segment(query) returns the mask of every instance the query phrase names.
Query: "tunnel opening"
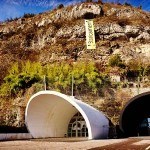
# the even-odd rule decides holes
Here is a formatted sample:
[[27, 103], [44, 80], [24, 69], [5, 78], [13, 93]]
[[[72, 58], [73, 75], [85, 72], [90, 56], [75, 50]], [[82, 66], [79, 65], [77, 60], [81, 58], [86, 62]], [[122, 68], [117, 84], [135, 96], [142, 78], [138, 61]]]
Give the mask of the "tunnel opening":
[[120, 128], [124, 133], [124, 135], [128, 137], [131, 136], [150, 136], [150, 92], [146, 92], [132, 98], [125, 106], [121, 113], [120, 120]]
[[65, 137], [67, 134], [67, 129], [70, 119], [79, 111], [69, 103], [63, 99], [63, 98], [56, 95], [45, 93], [47, 94], [42, 94], [35, 97], [34, 97], [30, 103], [30, 104], [27, 109], [26, 124], [30, 133], [31, 133], [34, 138], [40, 138], [59, 137]]

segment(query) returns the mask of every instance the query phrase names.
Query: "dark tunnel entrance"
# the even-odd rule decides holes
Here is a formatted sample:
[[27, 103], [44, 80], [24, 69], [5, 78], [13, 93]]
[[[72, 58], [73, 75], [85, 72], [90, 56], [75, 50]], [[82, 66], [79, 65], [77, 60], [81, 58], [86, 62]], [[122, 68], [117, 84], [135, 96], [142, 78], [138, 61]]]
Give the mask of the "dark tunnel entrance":
[[146, 92], [146, 93], [141, 94], [133, 98], [128, 102], [124, 108], [121, 113], [120, 120], [120, 128], [123, 132], [125, 136], [150, 136], [150, 92]]

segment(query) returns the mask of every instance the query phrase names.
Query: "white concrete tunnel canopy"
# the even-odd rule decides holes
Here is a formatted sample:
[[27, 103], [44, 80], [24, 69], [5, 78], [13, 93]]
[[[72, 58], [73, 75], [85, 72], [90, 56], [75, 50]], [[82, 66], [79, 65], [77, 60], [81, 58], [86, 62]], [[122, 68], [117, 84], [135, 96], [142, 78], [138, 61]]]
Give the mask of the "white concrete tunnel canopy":
[[68, 129], [68, 125], [71, 119], [75, 114], [79, 112], [82, 116], [86, 124], [88, 133], [88, 139], [95, 139], [106, 138], [108, 137], [109, 127], [109, 121], [102, 112], [99, 111], [87, 104], [81, 101], [74, 98], [58, 92], [54, 91], [40, 91], [32, 96], [29, 101], [27, 105], [25, 115], [25, 119], [26, 125], [33, 138], [37, 138], [58, 137], [65, 137], [66, 134], [67, 136]]

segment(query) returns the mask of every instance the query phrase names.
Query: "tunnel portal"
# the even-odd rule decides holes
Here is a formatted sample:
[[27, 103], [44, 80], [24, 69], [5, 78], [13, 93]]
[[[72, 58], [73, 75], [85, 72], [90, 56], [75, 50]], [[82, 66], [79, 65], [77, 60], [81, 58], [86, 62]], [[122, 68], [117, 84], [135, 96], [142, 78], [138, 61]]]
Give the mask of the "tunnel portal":
[[150, 136], [150, 92], [146, 92], [132, 98], [125, 106], [121, 113], [120, 120], [120, 128], [126, 136]]
[[60, 137], [82, 137], [90, 139], [97, 139], [106, 138], [108, 137], [109, 127], [109, 121], [105, 115], [91, 106], [73, 97], [54, 91], [50, 91], [46, 90], [47, 91], [41, 91], [33, 95], [28, 102], [26, 109], [25, 116], [25, 120], [28, 131], [30, 132], [33, 138], [39, 138]]

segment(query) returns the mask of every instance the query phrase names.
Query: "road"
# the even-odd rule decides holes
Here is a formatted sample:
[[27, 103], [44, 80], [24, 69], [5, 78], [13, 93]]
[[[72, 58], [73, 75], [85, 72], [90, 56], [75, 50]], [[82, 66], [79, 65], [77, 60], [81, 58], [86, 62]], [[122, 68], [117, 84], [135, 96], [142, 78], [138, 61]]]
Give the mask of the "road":
[[1, 141], [0, 144], [0, 150], [79, 150], [88, 150], [86, 149], [95, 150], [150, 150], [150, 137], [148, 138], [134, 138], [118, 139], [114, 139], [96, 140], [79, 139], [73, 138], [58, 138], [40, 139], [23, 140], [9, 141]]

